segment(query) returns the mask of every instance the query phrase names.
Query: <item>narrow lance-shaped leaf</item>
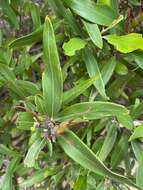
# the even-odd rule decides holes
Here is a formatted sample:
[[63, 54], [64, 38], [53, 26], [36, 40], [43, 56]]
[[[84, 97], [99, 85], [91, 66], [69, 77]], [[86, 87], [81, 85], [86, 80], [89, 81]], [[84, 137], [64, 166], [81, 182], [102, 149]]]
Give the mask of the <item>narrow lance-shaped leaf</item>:
[[97, 77], [93, 77], [87, 80], [82, 81], [79, 85], [77, 85], [71, 89], [67, 91], [63, 94], [63, 104], [69, 103], [69, 102], [73, 100], [81, 94], [89, 87], [93, 84], [94, 81], [98, 79], [98, 75]]
[[86, 168], [95, 173], [99, 175], [106, 176], [111, 179], [116, 181], [120, 183], [127, 184], [127, 185], [137, 187], [131, 180], [121, 175], [115, 173], [108, 169], [99, 159], [81, 140], [72, 132], [70, 131], [65, 131], [65, 133], [61, 136], [58, 137], [58, 142], [68, 156], [81, 165], [85, 168]]
[[77, 14], [91, 22], [98, 24], [109, 26], [117, 16], [113, 10], [110, 7], [101, 5], [96, 5], [93, 1], [89, 0], [83, 0], [81, 1], [77, 0], [64, 0], [65, 3]]
[[39, 96], [35, 96], [35, 101], [36, 107], [38, 112], [42, 114], [46, 114], [46, 110], [43, 98]]
[[4, 145], [5, 144], [0, 144], [0, 154], [5, 155], [11, 157], [21, 156], [20, 155], [17, 151], [12, 150]]
[[125, 158], [126, 154], [126, 153], [128, 150], [128, 135], [124, 133], [116, 146], [113, 152], [111, 159], [111, 165], [114, 170], [118, 164]]
[[101, 149], [98, 155], [98, 156], [100, 159], [100, 160], [104, 161], [107, 157], [111, 151], [114, 145], [117, 135], [117, 128], [116, 124], [112, 124], [110, 123], [108, 127], [107, 125], [107, 129], [108, 131], [103, 144]]
[[83, 59], [86, 65], [87, 70], [90, 77], [98, 76], [100, 78], [94, 82], [94, 84], [98, 91], [103, 97], [107, 99], [106, 93], [105, 92], [105, 88], [101, 74], [96, 60], [91, 51], [91, 49], [90, 51], [88, 48], [84, 49], [83, 54]]
[[20, 158], [18, 157], [16, 157], [12, 159], [9, 164], [6, 172], [2, 186], [2, 190], [12, 190], [13, 189], [13, 185], [12, 180], [13, 174], [19, 161], [20, 161]]
[[104, 85], [106, 85], [110, 79], [114, 71], [116, 65], [116, 61], [114, 57], [112, 57], [112, 58], [105, 62], [105, 63], [101, 70], [102, 80], [103, 78]]
[[45, 72], [43, 74], [42, 81], [43, 91], [43, 95], [45, 103], [45, 105], [47, 109], [47, 114], [52, 117], [57, 114], [61, 107], [62, 101], [63, 85], [61, 68], [57, 50], [55, 37], [53, 27], [51, 22], [49, 18], [47, 17], [46, 17], [44, 26], [43, 37], [43, 44], [44, 56], [44, 60], [46, 68]]
[[19, 27], [19, 25], [18, 20], [15, 13], [11, 7], [8, 0], [0, 0], [0, 3], [4, 13], [7, 15], [9, 20], [16, 28], [17, 30]]
[[[124, 117], [122, 116], [126, 117], [126, 122], [129, 121], [127, 122], [131, 123], [131, 118], [129, 114], [129, 112], [124, 106], [117, 104], [109, 102], [106, 102], [97, 101], [93, 102], [90, 102], [78, 103], [68, 107], [61, 112], [57, 118], [57, 120], [61, 121], [65, 121], [71, 119], [91, 120], [107, 117], [114, 116], [116, 116], [118, 119], [119, 116]], [[131, 129], [134, 126], [130, 125], [125, 125], [123, 126]], [[122, 124], [122, 120], [120, 117], [120, 121]]]
[[139, 163], [140, 161], [143, 157], [143, 155], [142, 144], [138, 141], [134, 141], [136, 140], [132, 141], [131, 142], [132, 149], [136, 158]]
[[41, 150], [45, 145], [46, 144], [46, 140], [44, 139], [41, 140], [40, 138], [38, 139], [33, 143], [29, 149], [24, 161], [24, 164], [28, 167], [33, 167], [35, 164], [36, 159], [37, 159], [39, 154]]
[[35, 172], [35, 173], [32, 174], [32, 176], [26, 179], [21, 182], [20, 182], [19, 186], [23, 188], [23, 187], [27, 188], [25, 187], [29, 187], [37, 183], [39, 183], [43, 181], [43, 180], [49, 176], [55, 175], [61, 168], [59, 167], [54, 167], [48, 168], [50, 167], [46, 168], [45, 168]]
[[[37, 42], [42, 41], [43, 33], [43, 25], [41, 26], [31, 33], [27, 35], [20, 37], [16, 39], [11, 42], [10, 41], [9, 47], [12, 48], [19, 48], [33, 44]], [[57, 40], [61, 39], [61, 35], [59, 34], [60, 35], [56, 35], [56, 40], [59, 41]]]
[[101, 34], [99, 28], [97, 24], [90, 23], [86, 21], [83, 21], [85, 27], [87, 31], [87, 33], [88, 33], [90, 38], [95, 45], [101, 49], [102, 49], [103, 45], [103, 42]]
[[139, 163], [137, 170], [136, 179], [136, 184], [141, 188], [143, 188], [143, 156]]

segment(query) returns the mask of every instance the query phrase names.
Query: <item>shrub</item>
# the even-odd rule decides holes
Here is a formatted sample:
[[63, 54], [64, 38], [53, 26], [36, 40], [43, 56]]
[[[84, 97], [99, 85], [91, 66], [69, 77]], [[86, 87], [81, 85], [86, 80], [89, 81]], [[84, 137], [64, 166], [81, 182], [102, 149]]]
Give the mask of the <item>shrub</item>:
[[141, 146], [143, 134], [142, 116], [143, 104], [142, 100], [143, 70], [143, 59], [142, 55], [143, 45], [142, 31], [143, 3], [138, 0], [121, 1], [115, 0], [66, 0], [30, 1], [0, 0], [1, 13], [0, 30], [0, 107], [0, 185], [2, 190], [14, 190], [31, 189], [42, 190], [49, 189], [58, 190], [71, 189], [75, 190], [128, 189], [143, 189], [143, 155]]

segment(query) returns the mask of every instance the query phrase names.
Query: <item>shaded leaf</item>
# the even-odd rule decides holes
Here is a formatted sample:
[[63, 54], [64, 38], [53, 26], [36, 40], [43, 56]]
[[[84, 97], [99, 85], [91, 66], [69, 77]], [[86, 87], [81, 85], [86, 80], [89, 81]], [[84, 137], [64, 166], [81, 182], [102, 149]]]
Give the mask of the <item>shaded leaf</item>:
[[50, 167], [46, 168], [45, 168], [35, 172], [30, 177], [26, 179], [21, 182], [20, 183], [19, 185], [21, 188], [26, 187], [24, 188], [29, 187], [37, 183], [40, 183], [41, 182], [49, 176], [52, 176], [56, 174], [60, 169], [60, 167], [54, 167], [48, 168]]
[[108, 127], [107, 125], [107, 134], [105, 138], [104, 142], [100, 151], [98, 155], [99, 159], [103, 161], [105, 160], [111, 151], [113, 147], [116, 140], [117, 134], [117, 128], [116, 124], [112, 124], [110, 123]]
[[115, 57], [110, 58], [108, 61], [107, 60], [101, 70], [102, 80], [103, 78], [104, 85], [106, 85], [112, 76], [116, 65], [116, 62]]
[[143, 186], [143, 158], [142, 158], [139, 163], [138, 169], [137, 170], [136, 179], [136, 183], [142, 190]]
[[16, 167], [20, 160], [19, 157], [14, 157], [16, 158], [13, 158], [10, 162], [6, 171], [6, 172], [2, 186], [2, 190], [13, 190], [13, 184], [12, 180], [13, 174], [16, 168]]
[[94, 77], [97, 76], [100, 78], [94, 82], [94, 84], [97, 89], [101, 95], [105, 98], [107, 98], [105, 91], [105, 88], [101, 74], [96, 60], [92, 53], [89, 49], [86, 48], [83, 52], [83, 59], [86, 65], [87, 70], [90, 77]]
[[98, 75], [97, 77], [93, 77], [90, 79], [85, 80], [80, 83], [71, 89], [65, 92], [64, 91], [63, 98], [63, 104], [66, 104], [73, 100], [81, 94], [88, 88], [92, 85], [95, 80], [98, 80]]
[[128, 69], [123, 63], [119, 62], [118, 61], [115, 69], [115, 72], [120, 75], [124, 75], [128, 74]]
[[32, 128], [34, 124], [34, 121], [32, 113], [26, 112], [20, 112], [18, 115], [17, 121], [16, 124], [17, 122], [17, 127], [22, 130], [31, 130], [31, 126]]
[[124, 135], [123, 133], [120, 139], [113, 152], [111, 159], [111, 164], [112, 168], [115, 168], [119, 163], [120, 165], [120, 163], [124, 158], [126, 155], [127, 150], [128, 152], [128, 135], [124, 133]]
[[0, 0], [0, 2], [3, 12], [7, 15], [9, 20], [13, 25], [14, 26], [15, 26], [17, 30], [19, 27], [18, 19], [17, 18], [15, 13], [10, 5], [8, 0]]

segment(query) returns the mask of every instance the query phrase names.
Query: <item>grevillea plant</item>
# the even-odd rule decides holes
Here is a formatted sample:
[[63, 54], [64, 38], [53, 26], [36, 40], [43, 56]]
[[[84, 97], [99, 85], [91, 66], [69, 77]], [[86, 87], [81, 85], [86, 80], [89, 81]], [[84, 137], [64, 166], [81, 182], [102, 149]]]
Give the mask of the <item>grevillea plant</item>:
[[13, 0], [0, 0], [1, 19], [0, 24], [0, 189], [5, 190], [94, 190], [121, 190], [143, 189], [143, 154], [142, 145], [143, 129], [142, 120], [143, 104], [142, 100], [143, 94], [142, 88], [143, 80], [143, 39], [142, 35], [143, 17], [142, 1], [136, 0], [123, 1], [113, 0], [47, 0], [43, 1]]

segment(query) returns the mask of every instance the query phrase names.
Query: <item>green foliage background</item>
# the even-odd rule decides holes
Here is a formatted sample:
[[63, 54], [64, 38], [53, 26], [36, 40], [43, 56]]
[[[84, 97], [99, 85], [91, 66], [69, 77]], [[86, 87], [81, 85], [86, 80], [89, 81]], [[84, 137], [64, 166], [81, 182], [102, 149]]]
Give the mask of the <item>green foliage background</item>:
[[143, 110], [143, 52], [143, 40], [142, 36], [143, 28], [143, 1], [135, 0], [124, 1], [112, 0], [40, 0], [35, 1], [23, 0], [0, 0], [0, 190], [22, 190], [27, 189], [38, 190], [114, 190], [143, 189], [143, 152], [142, 148], [143, 128], [142, 114]]

